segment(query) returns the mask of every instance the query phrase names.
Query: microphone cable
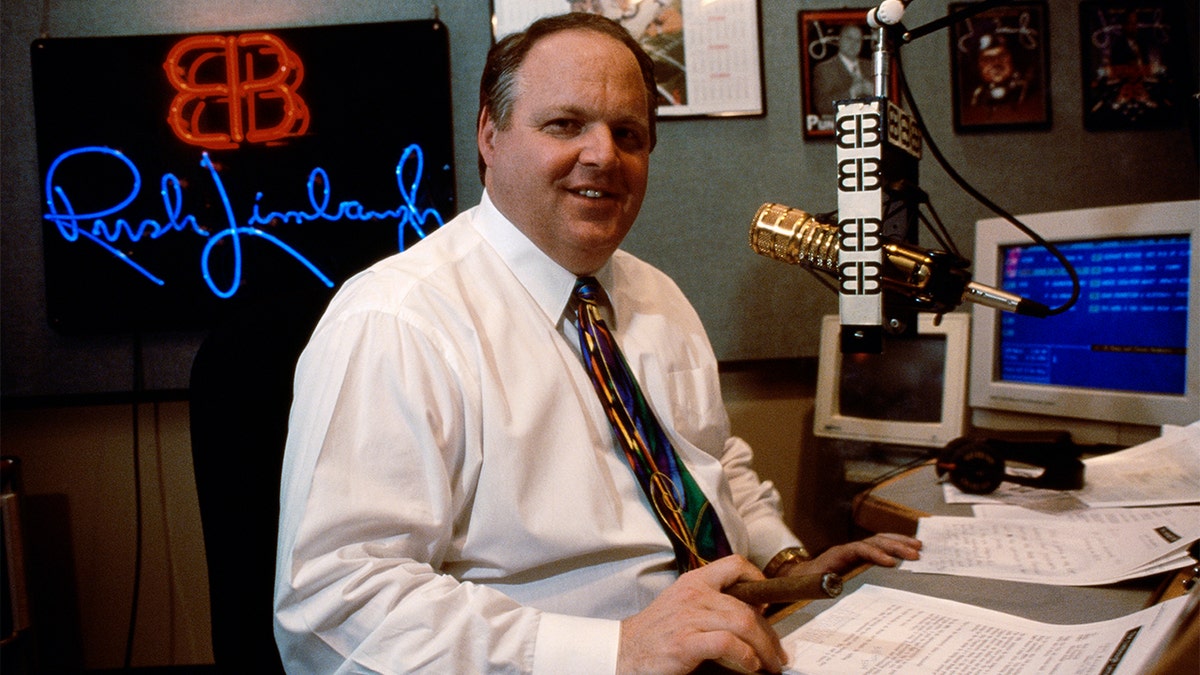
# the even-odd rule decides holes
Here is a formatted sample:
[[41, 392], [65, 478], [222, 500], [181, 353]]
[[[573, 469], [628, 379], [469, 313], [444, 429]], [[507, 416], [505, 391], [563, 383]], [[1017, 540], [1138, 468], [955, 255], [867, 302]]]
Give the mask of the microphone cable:
[[[945, 172], [957, 185], [978, 202], [1006, 220], [1029, 237], [1037, 244], [1042, 246], [1056, 258], [1069, 276], [1072, 286], [1070, 297], [1062, 304], [1049, 310], [1045, 316], [1057, 315], [1067, 311], [1076, 303], [1080, 295], [1081, 287], [1077, 271], [1061, 251], [1028, 226], [986, 197], [966, 181], [947, 161], [930, 134], [910, 89], [904, 71], [900, 55], [901, 50], [897, 47], [894, 51], [894, 65], [900, 87], [909, 106], [915, 122], [922, 135], [923, 143], [929, 147], [931, 153]], [[903, 26], [896, 26], [903, 31]]]
[[926, 200], [925, 207], [929, 210], [932, 221], [924, 213], [919, 211], [918, 216], [927, 229], [943, 247], [951, 253], [957, 256], [962, 257], [957, 247], [933, 205], [931, 201]]

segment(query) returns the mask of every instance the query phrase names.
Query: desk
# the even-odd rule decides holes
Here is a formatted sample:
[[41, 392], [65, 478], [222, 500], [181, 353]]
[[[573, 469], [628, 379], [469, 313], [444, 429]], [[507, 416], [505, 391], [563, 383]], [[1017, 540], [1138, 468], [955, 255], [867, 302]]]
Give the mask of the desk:
[[[1190, 576], [1190, 568], [1171, 574], [1161, 574], [1103, 586], [1060, 586], [942, 575], [909, 573], [890, 568], [866, 566], [846, 576], [844, 595], [868, 583], [966, 603], [1042, 622], [1072, 624], [1106, 620], [1133, 613], [1151, 604], [1184, 593], [1182, 580]], [[934, 467], [931, 462], [909, 470], [859, 495], [854, 501], [854, 523], [871, 532], [888, 531], [915, 534], [919, 517], [931, 515], [971, 516], [970, 505], [945, 504]], [[1189, 618], [1183, 635], [1176, 638], [1166, 656], [1171, 663], [1155, 673], [1199, 673], [1197, 662], [1200, 658], [1200, 627], [1194, 614]], [[837, 599], [798, 602], [772, 616], [772, 622], [781, 634], [789, 633], [831, 606]]]

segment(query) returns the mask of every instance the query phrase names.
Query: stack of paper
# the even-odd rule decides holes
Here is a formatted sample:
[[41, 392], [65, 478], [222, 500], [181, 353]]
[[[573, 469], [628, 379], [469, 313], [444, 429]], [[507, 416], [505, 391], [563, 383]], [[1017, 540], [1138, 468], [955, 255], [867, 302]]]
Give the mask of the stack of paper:
[[899, 568], [905, 571], [979, 577], [1056, 585], [1101, 585], [1176, 569], [1192, 563], [1186, 548], [1200, 537], [1200, 505], [1147, 510], [1111, 509], [1087, 511], [1079, 514], [1049, 516], [1021, 509], [1001, 511], [1007, 517], [939, 517], [921, 518], [916, 535], [924, 544], [919, 561], [904, 561]]
[[1085, 459], [1085, 486], [1078, 494], [1079, 499], [1090, 507], [1145, 506], [1171, 504], [1200, 503], [1200, 421], [1187, 427], [1171, 429], [1159, 438], [1116, 453]]

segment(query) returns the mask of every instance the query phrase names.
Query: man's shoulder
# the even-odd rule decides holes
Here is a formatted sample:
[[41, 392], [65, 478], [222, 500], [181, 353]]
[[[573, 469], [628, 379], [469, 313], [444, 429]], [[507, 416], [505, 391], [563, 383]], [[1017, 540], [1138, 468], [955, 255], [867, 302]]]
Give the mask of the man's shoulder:
[[485, 272], [487, 247], [470, 222], [470, 211], [454, 218], [407, 249], [382, 259], [348, 279], [339, 291], [337, 301], [344, 311], [353, 308], [395, 312], [404, 306], [421, 301], [432, 293], [442, 297], [463, 287], [456, 280]]

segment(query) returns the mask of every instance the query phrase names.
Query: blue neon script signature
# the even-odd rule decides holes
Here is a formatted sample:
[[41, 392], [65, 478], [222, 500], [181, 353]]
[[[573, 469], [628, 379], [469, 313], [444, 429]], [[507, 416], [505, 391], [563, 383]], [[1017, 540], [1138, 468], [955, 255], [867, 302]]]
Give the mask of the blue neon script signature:
[[[201, 274], [213, 294], [224, 299], [233, 296], [240, 286], [243, 266], [241, 238], [247, 236], [260, 238], [284, 251], [331, 289], [335, 283], [300, 252], [277, 237], [257, 227], [278, 222], [302, 224], [320, 220], [397, 221], [398, 250], [403, 250], [405, 229], [410, 227], [421, 238], [427, 235], [424, 226], [432, 219], [440, 228], [444, 218], [433, 208], [420, 209], [415, 203], [424, 167], [423, 151], [414, 143], [404, 150], [394, 170], [402, 201], [396, 208], [382, 211], [369, 210], [357, 201], [343, 201], [331, 206], [330, 179], [324, 168], [314, 168], [307, 179], [309, 209], [261, 214], [258, 203], [263, 195], [258, 191], [251, 215], [244, 225], [239, 225], [223, 181], [207, 152], [202, 153], [200, 164], [208, 173], [220, 197], [226, 226], [213, 232], [203, 228], [194, 214], [184, 214], [182, 181], [170, 172], [161, 177], [159, 189], [166, 217], [162, 220], [148, 218], [135, 222], [120, 215], [141, 193], [142, 176], [136, 165], [120, 150], [96, 146], [83, 147], [61, 153], [50, 166], [45, 181], [46, 219], [55, 225], [60, 235], [67, 241], [89, 241], [135, 270], [152, 283], [163, 287], [165, 281], [118, 248], [121, 241], [157, 240], [171, 233], [189, 233], [207, 238], [200, 260]], [[86, 155], [115, 159], [130, 176], [130, 190], [116, 205], [85, 213], [76, 212], [66, 189], [56, 180], [63, 162]], [[223, 289], [212, 275], [211, 258], [214, 246], [226, 241], [233, 259], [232, 278]]]

